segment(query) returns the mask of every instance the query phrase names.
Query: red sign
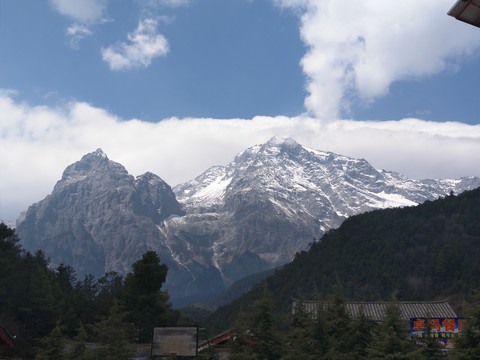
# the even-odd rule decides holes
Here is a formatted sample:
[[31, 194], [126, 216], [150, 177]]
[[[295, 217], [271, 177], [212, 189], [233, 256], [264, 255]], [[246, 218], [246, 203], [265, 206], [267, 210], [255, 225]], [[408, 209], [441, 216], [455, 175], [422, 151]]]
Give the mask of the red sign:
[[412, 336], [425, 338], [427, 336], [434, 338], [438, 338], [442, 340], [445, 340], [449, 338], [458, 336], [461, 331], [464, 324], [466, 320], [463, 318], [411, 318], [410, 327]]

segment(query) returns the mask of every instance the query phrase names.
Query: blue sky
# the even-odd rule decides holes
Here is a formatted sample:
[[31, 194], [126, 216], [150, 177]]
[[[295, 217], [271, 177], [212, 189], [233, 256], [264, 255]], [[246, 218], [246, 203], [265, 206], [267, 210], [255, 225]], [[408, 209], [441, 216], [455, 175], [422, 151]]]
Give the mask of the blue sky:
[[196, 176], [210, 166], [229, 163], [239, 151], [277, 135], [292, 137], [305, 146], [369, 160], [375, 167], [397, 171], [413, 178], [448, 178], [474, 175], [479, 176], [480, 130], [480, 29], [446, 16], [455, 0], [406, 0], [395, 4], [381, 0], [126, 0], [26, 0], [0, 1], [0, 165], [5, 176], [0, 180], [0, 219], [15, 219], [20, 211], [49, 194], [65, 167], [87, 153], [101, 147], [112, 160], [120, 162], [135, 176], [147, 171], [155, 172], [173, 186]]
[[156, 31], [167, 39], [170, 48], [166, 55], [154, 58], [149, 65], [110, 72], [108, 63], [102, 60], [101, 49], [122, 41], [137, 28], [144, 9], [135, 1], [109, 2], [104, 14], [105, 18], [90, 26], [91, 34], [70, 44], [71, 37], [66, 36], [66, 31], [76, 20], [70, 16], [61, 16], [48, 1], [19, 1], [2, 3], [2, 21], [5, 32], [1, 38], [2, 49], [8, 49], [0, 59], [1, 68], [13, 70], [2, 72], [0, 80], [4, 87], [17, 89], [32, 104], [52, 104], [60, 100], [76, 99], [104, 108], [126, 119], [137, 117], [147, 121], [156, 121], [173, 116], [181, 117], [250, 118], [256, 115], [296, 115], [302, 112], [305, 95], [303, 73], [298, 63], [305, 51], [298, 33], [298, 19], [291, 11], [279, 8], [269, 1], [221, 0], [204, 0], [177, 7], [158, 6], [149, 9], [148, 19], [157, 21]]
[[[299, 35], [299, 18], [293, 10], [276, 5], [273, 1], [221, 0], [196, 0], [173, 6], [167, 6], [158, 1], [156, 6], [141, 6], [141, 1], [105, 2], [104, 10], [97, 19], [80, 22], [73, 15], [64, 15], [56, 9], [54, 2], [18, 0], [3, 1], [1, 7], [2, 35], [0, 39], [3, 52], [0, 62], [2, 69], [0, 80], [3, 88], [15, 89], [31, 104], [54, 104], [59, 101], [80, 100], [108, 110], [125, 119], [136, 118], [153, 122], [172, 117], [250, 118], [256, 115], [282, 115], [293, 116], [304, 112], [305, 79], [299, 63], [307, 49]], [[479, 92], [474, 90], [480, 79], [480, 59], [478, 53], [453, 60], [451, 67], [432, 75], [402, 79], [391, 84], [388, 93], [372, 103], [356, 102], [349, 111], [342, 110], [341, 115], [360, 120], [386, 120], [415, 116], [438, 121], [457, 121], [474, 124], [479, 122]], [[155, 19], [158, 33], [165, 37], [169, 44], [168, 54], [154, 58], [148, 66], [141, 66], [127, 70], [109, 71], [108, 63], [102, 60], [101, 49], [126, 40], [126, 36], [137, 28], [140, 20], [146, 18]], [[74, 41], [66, 32], [74, 24], [85, 26], [92, 33]], [[445, 14], [451, 4], [446, 0], [440, 7]], [[455, 27], [469, 27], [459, 23]]]

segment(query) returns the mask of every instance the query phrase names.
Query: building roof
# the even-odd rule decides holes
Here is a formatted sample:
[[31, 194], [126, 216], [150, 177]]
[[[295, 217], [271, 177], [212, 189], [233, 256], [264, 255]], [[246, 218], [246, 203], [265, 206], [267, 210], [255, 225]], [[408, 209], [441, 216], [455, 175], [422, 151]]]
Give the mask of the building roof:
[[458, 0], [450, 10], [447, 14], [456, 18], [456, 19], [475, 26], [480, 27], [480, 0]]
[[0, 324], [0, 338], [3, 342], [9, 346], [13, 346], [14, 341], [13, 337], [10, 336], [4, 327]]
[[[446, 300], [441, 301], [404, 302], [396, 302], [400, 310], [403, 320], [409, 320], [412, 318], [455, 318], [458, 316]], [[385, 316], [385, 311], [388, 305], [393, 304], [390, 302], [346, 302], [345, 305], [347, 310], [354, 318], [359, 316], [363, 312], [371, 321], [381, 321]], [[325, 301], [308, 301], [303, 301], [303, 305], [305, 312], [316, 318], [319, 305], [325, 309], [333, 303]], [[292, 312], [295, 313], [298, 305], [298, 300], [293, 300]]]
[[226, 331], [219, 334], [215, 335], [212, 339], [203, 341], [204, 342], [199, 343], [198, 348], [198, 352], [204, 351], [205, 350], [212, 346], [218, 345], [227, 341], [234, 337], [237, 333], [237, 331], [235, 330], [230, 329]]

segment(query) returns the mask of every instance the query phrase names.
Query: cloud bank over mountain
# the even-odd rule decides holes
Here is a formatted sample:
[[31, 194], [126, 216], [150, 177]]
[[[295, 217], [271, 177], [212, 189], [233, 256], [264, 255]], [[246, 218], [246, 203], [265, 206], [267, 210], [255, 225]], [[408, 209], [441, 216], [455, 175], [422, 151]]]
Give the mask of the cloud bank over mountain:
[[[161, 176], [172, 186], [191, 179], [212, 165], [224, 165], [236, 154], [247, 147], [264, 142], [275, 135], [292, 137], [306, 146], [368, 160], [374, 166], [400, 172], [412, 178], [454, 178], [480, 174], [480, 125], [476, 116], [452, 118], [446, 122], [427, 121], [421, 118], [386, 118], [361, 121], [350, 119], [349, 109], [352, 105], [367, 107], [390, 91], [391, 85], [404, 81], [418, 81], [443, 72], [453, 73], [470, 59], [479, 58], [480, 40], [477, 28], [460, 23], [446, 14], [453, 2], [446, 0], [406, 0], [394, 4], [379, 0], [272, 0], [267, 11], [285, 11], [298, 17], [298, 34], [306, 50], [298, 64], [305, 76], [305, 113], [273, 111], [269, 114], [286, 114], [290, 116], [253, 116], [246, 118], [206, 118], [196, 115], [186, 118], [172, 111], [178, 117], [155, 118], [148, 106], [160, 108], [181, 99], [175, 108], [182, 111], [207, 93], [220, 105], [231, 106], [241, 94], [230, 91], [244, 86], [244, 93], [252, 91], [263, 79], [256, 77], [241, 84], [235, 82], [209, 83], [207, 87], [191, 88], [208, 82], [204, 78], [195, 76], [199, 68], [189, 61], [178, 73], [190, 82], [180, 84], [181, 78], [169, 77], [172, 64], [196, 58], [188, 55], [172, 61], [179, 50], [178, 42], [189, 38], [175, 36], [174, 26], [181, 17], [188, 19], [188, 10], [201, 3], [188, 0], [156, 0], [125, 2], [128, 13], [119, 12], [118, 3], [105, 0], [69, 1], [49, 0], [48, 12], [68, 23], [58, 22], [56, 29], [63, 29], [81, 67], [57, 69], [62, 65], [73, 62], [72, 49], [66, 47], [70, 55], [48, 72], [36, 71], [48, 74], [48, 86], [39, 88], [16, 60], [13, 69], [20, 72], [9, 85], [0, 86], [0, 143], [2, 176], [0, 182], [0, 219], [15, 219], [20, 211], [49, 193], [64, 168], [84, 154], [100, 147], [134, 174], [151, 171]], [[237, 47], [227, 43], [228, 37], [217, 50], [236, 54], [223, 59], [223, 76], [242, 68], [233, 60], [245, 58], [248, 47]], [[119, 103], [135, 109], [132, 115], [122, 115], [113, 109]], [[220, 101], [212, 94], [218, 89], [233, 96]], [[43, 103], [26, 91], [46, 92]], [[167, 91], [163, 93], [151, 84], [167, 83]], [[69, 77], [85, 66], [76, 82]], [[57, 80], [63, 80], [70, 85], [60, 90]], [[214, 0], [200, 4], [206, 8], [215, 6]], [[181, 28], [182, 32], [197, 31], [204, 36], [200, 29]], [[207, 21], [219, 16], [209, 10]], [[52, 61], [38, 61], [41, 69]], [[18, 81], [26, 78], [26, 88], [18, 85]], [[281, 38], [286, 48], [291, 49], [292, 44]], [[277, 89], [268, 91], [277, 99]], [[160, 56], [171, 62], [160, 64]], [[81, 60], [82, 50], [90, 55]], [[404, 113], [420, 114], [408, 108]], [[253, 44], [251, 37], [241, 42]], [[217, 69], [219, 63], [212, 63], [210, 68]], [[165, 94], [176, 93], [173, 100]], [[196, 114], [193, 109], [182, 114]], [[123, 26], [108, 28], [106, 24]], [[225, 28], [229, 22], [220, 22]], [[225, 11], [223, 16], [233, 16]]]
[[101, 147], [111, 159], [125, 165], [128, 171], [135, 175], [150, 171], [160, 176], [172, 186], [193, 178], [212, 165], [225, 165], [239, 152], [246, 147], [265, 142], [273, 135], [292, 137], [306, 146], [367, 160], [376, 168], [396, 171], [413, 178], [455, 178], [480, 174], [480, 164], [477, 157], [480, 152], [480, 125], [469, 125], [455, 122], [437, 123], [412, 118], [386, 122], [341, 120], [324, 123], [315, 118], [305, 116], [291, 117], [256, 117], [249, 119], [169, 118], [154, 124], [137, 119], [122, 119], [107, 111], [82, 102], [72, 102], [59, 107], [33, 106], [17, 101], [14, 93], [5, 91], [0, 95], [0, 107], [1, 111], [0, 132], [2, 139], [0, 144], [2, 176], [0, 183], [0, 218], [13, 219], [30, 204], [41, 199], [50, 192], [65, 167], [86, 153]]

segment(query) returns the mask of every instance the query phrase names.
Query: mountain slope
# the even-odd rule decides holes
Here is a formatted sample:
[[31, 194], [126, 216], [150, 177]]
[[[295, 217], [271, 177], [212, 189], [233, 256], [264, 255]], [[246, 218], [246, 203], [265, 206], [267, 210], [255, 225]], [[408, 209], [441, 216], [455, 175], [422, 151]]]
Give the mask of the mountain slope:
[[132, 264], [147, 250], [155, 250], [169, 269], [166, 286], [176, 305], [207, 300], [223, 290], [232, 283], [249, 275], [280, 266], [292, 260], [296, 252], [307, 249], [312, 241], [321, 237], [326, 230], [337, 227], [349, 216], [379, 208], [412, 205], [447, 194], [452, 190], [456, 193], [480, 185], [480, 179], [474, 177], [457, 180], [436, 180], [414, 181], [395, 173], [375, 170], [367, 161], [305, 148], [290, 138], [273, 138], [266, 143], [249, 148], [237, 155], [230, 165], [211, 168], [193, 180], [172, 189], [156, 175], [149, 173], [133, 178], [122, 165], [112, 161], [100, 150], [86, 155], [79, 161], [67, 168], [51, 194], [37, 204], [32, 205], [17, 223], [17, 231], [28, 250], [43, 249], [56, 265], [62, 262], [73, 266], [79, 274], [92, 273], [99, 276], [105, 271], [128, 272]]
[[[291, 309], [291, 297], [302, 296], [310, 299], [318, 295], [329, 297], [338, 285], [349, 299], [372, 301], [389, 300], [394, 292], [399, 300], [429, 300], [448, 297], [453, 301], [467, 300], [480, 290], [480, 188], [454, 196], [450, 196], [413, 207], [379, 210], [350, 217], [337, 229], [327, 233], [307, 251], [297, 254], [294, 260], [265, 280], [278, 309], [287, 312]], [[236, 317], [240, 309], [245, 309], [256, 300], [262, 297], [263, 285], [259, 285], [227, 306], [220, 308], [211, 316], [209, 326], [219, 330], [227, 328]]]

